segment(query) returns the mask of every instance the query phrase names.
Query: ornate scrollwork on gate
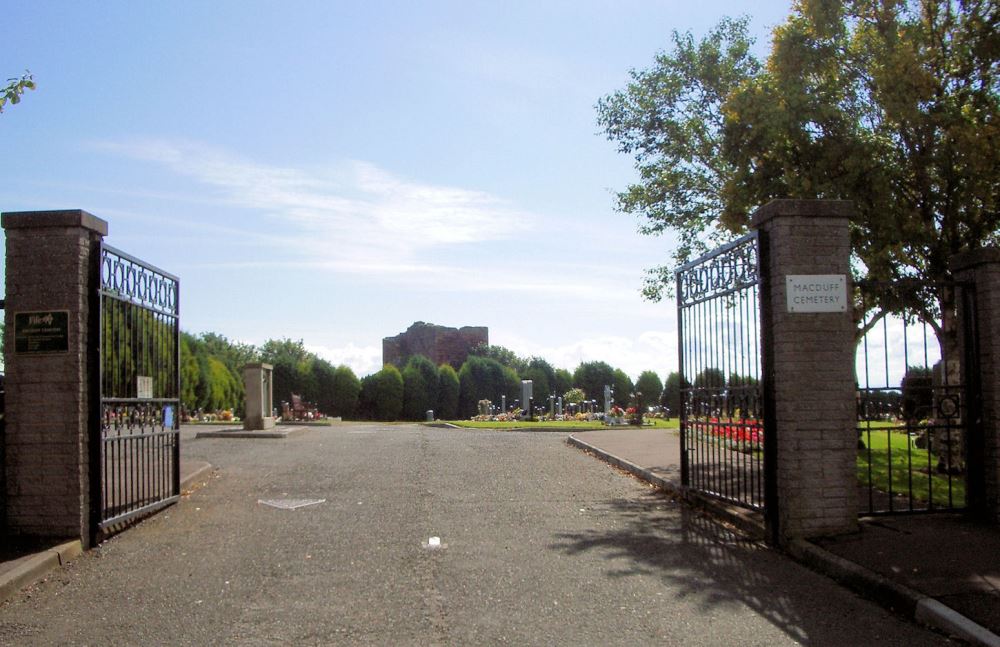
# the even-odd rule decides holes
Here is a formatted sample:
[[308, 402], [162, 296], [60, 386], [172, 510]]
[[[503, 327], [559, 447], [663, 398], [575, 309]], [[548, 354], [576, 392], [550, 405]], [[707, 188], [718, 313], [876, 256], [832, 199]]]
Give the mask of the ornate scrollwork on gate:
[[751, 234], [725, 246], [708, 256], [678, 269], [678, 306], [684, 307], [698, 302], [728, 294], [756, 285], [759, 279], [758, 265], [759, 261], [757, 238], [755, 234]]
[[102, 248], [101, 269], [101, 289], [119, 298], [160, 313], [174, 315], [178, 314], [178, 279], [158, 270], [108, 246]]

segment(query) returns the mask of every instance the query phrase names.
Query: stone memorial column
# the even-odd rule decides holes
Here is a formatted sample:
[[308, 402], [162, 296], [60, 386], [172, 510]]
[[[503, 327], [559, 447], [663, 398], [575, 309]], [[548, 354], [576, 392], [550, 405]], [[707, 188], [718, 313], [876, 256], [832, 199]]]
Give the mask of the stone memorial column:
[[272, 365], [264, 363], [253, 363], [245, 365], [243, 372], [245, 387], [245, 406], [244, 429], [249, 431], [273, 429], [275, 425], [273, 414]]
[[856, 476], [855, 335], [851, 300], [849, 221], [855, 211], [849, 201], [775, 200], [757, 210], [751, 222], [761, 235], [761, 300], [765, 359], [764, 378], [766, 415], [770, 418], [773, 454], [769, 456], [768, 522], [773, 537], [782, 543], [795, 538], [845, 533], [856, 530], [858, 513]]
[[107, 223], [82, 210], [3, 213], [0, 222], [6, 233], [5, 361], [6, 383], [6, 528], [12, 536], [79, 539], [88, 544], [91, 536], [90, 479], [91, 426], [99, 420], [94, 399], [100, 397], [95, 377], [98, 340], [91, 328], [91, 310], [96, 299], [99, 245], [108, 230]]

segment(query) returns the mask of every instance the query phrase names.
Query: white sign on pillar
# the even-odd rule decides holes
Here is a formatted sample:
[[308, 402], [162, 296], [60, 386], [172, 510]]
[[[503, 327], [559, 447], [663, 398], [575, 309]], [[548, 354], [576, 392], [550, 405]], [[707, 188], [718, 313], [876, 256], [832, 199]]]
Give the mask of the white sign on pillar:
[[846, 286], [846, 275], [786, 275], [786, 297], [787, 311], [791, 313], [833, 313], [846, 311], [849, 305]]

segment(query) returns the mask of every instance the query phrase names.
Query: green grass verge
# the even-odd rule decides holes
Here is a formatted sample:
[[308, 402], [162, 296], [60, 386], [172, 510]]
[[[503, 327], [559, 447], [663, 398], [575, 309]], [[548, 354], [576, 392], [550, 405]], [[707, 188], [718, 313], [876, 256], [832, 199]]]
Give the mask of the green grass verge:
[[908, 434], [904, 430], [896, 431], [893, 423], [871, 423], [870, 433], [866, 428], [861, 437], [867, 449], [859, 449], [856, 465], [858, 481], [866, 485], [870, 479], [876, 489], [885, 493], [889, 493], [891, 476], [891, 491], [895, 494], [904, 494], [904, 506], [908, 505], [906, 494], [912, 490], [914, 506], [923, 507], [931, 500], [936, 507], [960, 507], [965, 505], [965, 484], [962, 476], [952, 476], [949, 495], [949, 476], [937, 473], [936, 468], [938, 461], [937, 455], [912, 445]]

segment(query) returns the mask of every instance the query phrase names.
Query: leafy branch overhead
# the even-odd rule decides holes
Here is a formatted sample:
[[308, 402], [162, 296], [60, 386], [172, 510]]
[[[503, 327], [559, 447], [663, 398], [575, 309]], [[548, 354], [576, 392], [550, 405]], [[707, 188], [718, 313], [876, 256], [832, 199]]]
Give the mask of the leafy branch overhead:
[[23, 94], [28, 90], [34, 90], [36, 86], [31, 73], [26, 71], [26, 73], [20, 77], [16, 77], [7, 79], [7, 83], [0, 92], [0, 113], [2, 113], [4, 107], [9, 103], [12, 105], [19, 103]]
[[[786, 22], [775, 29], [769, 55], [763, 63], [753, 57], [747, 19], [725, 19], [703, 39], [675, 32], [671, 51], [658, 55], [650, 69], [632, 72], [629, 86], [598, 101], [598, 122], [609, 139], [634, 158], [639, 180], [618, 194], [617, 209], [639, 217], [643, 234], [671, 232], [680, 238], [671, 265], [650, 269], [644, 293], [657, 301], [671, 285], [673, 268], [707, 247], [746, 232], [751, 211], [774, 198], [848, 199], [855, 202], [858, 216], [852, 227], [854, 261], [859, 277], [878, 280], [913, 279], [940, 281], [950, 280], [949, 257], [961, 251], [1000, 243], [1000, 92], [1000, 6], [997, 2], [940, 0], [909, 1], [851, 0], [840, 3], [798, 0]], [[913, 295], [911, 306], [943, 312], [950, 306], [946, 295]]]

